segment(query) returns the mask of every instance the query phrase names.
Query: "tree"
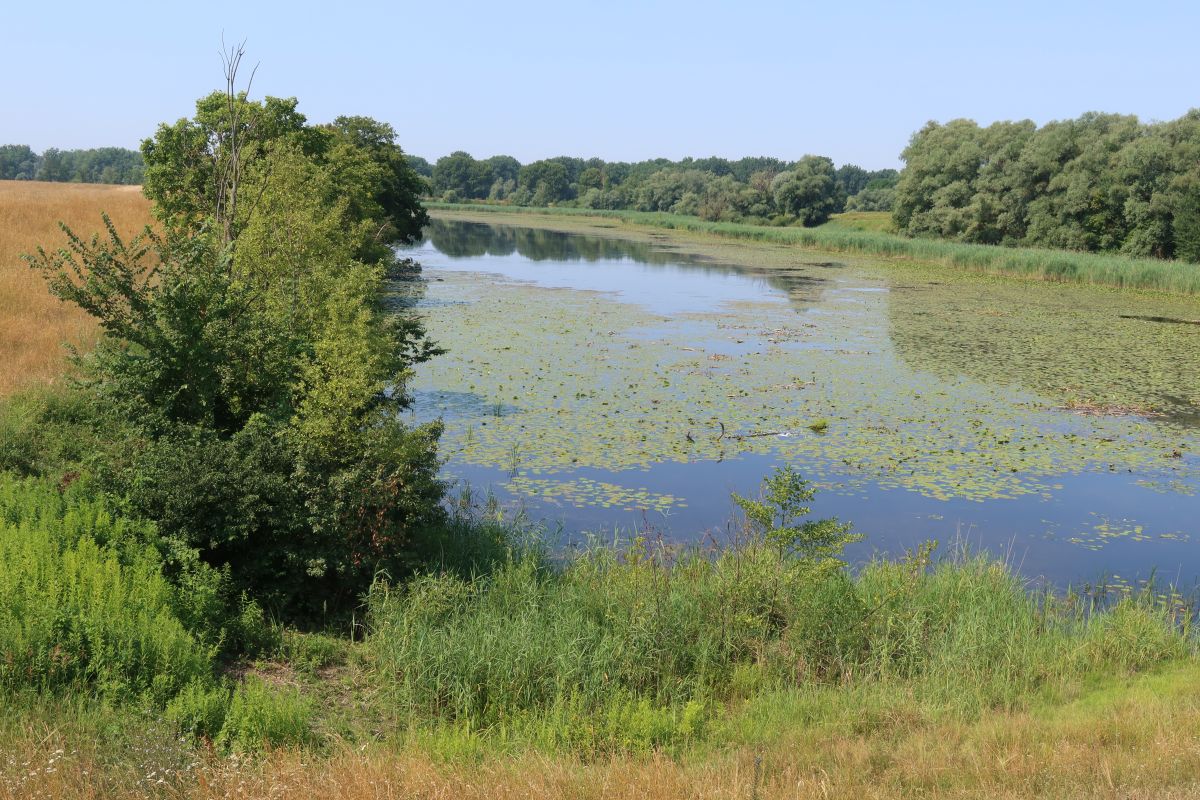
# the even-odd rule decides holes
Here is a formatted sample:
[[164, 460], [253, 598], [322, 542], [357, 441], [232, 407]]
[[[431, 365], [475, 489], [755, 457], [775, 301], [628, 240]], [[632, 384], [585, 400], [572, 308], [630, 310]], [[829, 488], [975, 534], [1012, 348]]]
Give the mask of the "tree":
[[214, 94], [198, 103], [197, 118], [162, 127], [146, 147], [151, 173], [147, 188], [164, 227], [125, 242], [106, 219], [107, 236], [86, 241], [67, 231], [67, 247], [31, 258], [54, 294], [97, 317], [105, 337], [85, 362], [85, 392], [119, 421], [125, 437], [97, 459], [98, 481], [132, 511], [153, 520], [165, 540], [196, 551], [206, 563], [229, 571], [233, 585], [289, 618], [303, 618], [354, 604], [380, 569], [397, 576], [409, 567], [424, 532], [441, 519], [436, 425], [410, 429], [400, 422], [411, 367], [436, 353], [417, 322], [397, 318], [384, 304], [385, 284], [396, 257], [364, 261], [381, 223], [418, 219], [422, 210], [390, 181], [412, 174], [389, 127], [361, 117], [345, 117], [322, 129], [305, 125], [292, 100], [252, 103], [231, 84], [223, 102]]
[[832, 161], [824, 157], [807, 155], [803, 157], [792, 170], [781, 173], [772, 180], [771, 188], [776, 206], [781, 212], [795, 217], [805, 226], [817, 225], [825, 221], [843, 205], [844, 197], [840, 194]]
[[35, 178], [38, 158], [29, 146], [23, 145], [2, 145], [0, 149], [0, 179], [9, 180], [31, 180]]
[[419, 175], [425, 178], [432, 178], [432, 165], [424, 158], [410, 154], [406, 154], [406, 158], [410, 167]]
[[478, 161], [466, 152], [457, 151], [447, 156], [440, 158], [433, 167], [432, 180], [435, 193], [444, 195], [450, 192], [456, 193], [459, 197], [479, 199], [487, 197], [493, 182], [493, 173], [486, 163]]
[[852, 197], [864, 189], [871, 178], [870, 173], [866, 170], [854, 164], [846, 164], [836, 169], [836, 178], [839, 188], [846, 197]]
[[329, 128], [341, 142], [366, 155], [380, 169], [373, 186], [365, 188], [378, 208], [363, 216], [382, 222], [373, 239], [388, 245], [401, 242], [410, 243], [416, 241], [429, 218], [419, 199], [425, 187], [423, 182], [396, 141], [397, 135], [392, 126], [364, 116], [339, 116]]
[[763, 481], [761, 497], [754, 499], [734, 494], [733, 499], [746, 516], [750, 532], [756, 542], [777, 549], [781, 558], [788, 558], [804, 568], [824, 571], [840, 569], [845, 564], [838, 558], [846, 546], [862, 540], [863, 535], [853, 533], [850, 525], [841, 523], [835, 518], [817, 520], [805, 519], [811, 512], [809, 504], [815, 496], [815, 490], [791, 465], [778, 468]]
[[523, 166], [519, 172], [518, 185], [532, 194], [531, 203], [542, 206], [570, 198], [570, 179], [566, 166], [556, 160], [542, 160]]

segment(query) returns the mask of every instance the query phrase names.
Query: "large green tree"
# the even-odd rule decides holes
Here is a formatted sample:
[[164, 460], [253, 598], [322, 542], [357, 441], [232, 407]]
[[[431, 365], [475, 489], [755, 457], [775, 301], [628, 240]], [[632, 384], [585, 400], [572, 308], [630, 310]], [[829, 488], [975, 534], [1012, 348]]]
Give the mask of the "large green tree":
[[796, 217], [798, 221], [807, 226], [819, 224], [827, 220], [830, 215], [840, 210], [845, 200], [837, 182], [835, 169], [832, 161], [826, 157], [807, 155], [798, 162], [793, 169], [779, 174], [772, 181], [771, 188], [776, 206], [783, 213]]
[[148, 167], [146, 192], [154, 201], [161, 228], [125, 242], [109, 224], [107, 236], [86, 241], [69, 234], [67, 247], [32, 258], [55, 294], [96, 316], [106, 336], [85, 363], [86, 390], [120, 436], [93, 464], [101, 485], [122, 498], [129, 510], [154, 520], [164, 539], [194, 550], [209, 564], [229, 571], [233, 584], [283, 614], [299, 619], [352, 604], [381, 569], [395, 576], [409, 567], [423, 535], [441, 519], [435, 426], [409, 428], [400, 422], [411, 367], [436, 352], [418, 325], [387, 310], [385, 287], [398, 262], [379, 242], [412, 236], [424, 213], [407, 183], [412, 173], [389, 127], [361, 117], [341, 117], [330, 126], [309, 127], [292, 100], [257, 103], [231, 92], [201, 99], [196, 117], [165, 126], [145, 145]]

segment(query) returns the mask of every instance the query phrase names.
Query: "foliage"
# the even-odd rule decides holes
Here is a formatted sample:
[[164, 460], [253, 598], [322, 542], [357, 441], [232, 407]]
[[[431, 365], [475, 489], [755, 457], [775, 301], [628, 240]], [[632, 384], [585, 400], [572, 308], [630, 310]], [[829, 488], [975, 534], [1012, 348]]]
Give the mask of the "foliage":
[[[384, 245], [415, 242], [429, 219], [419, 200], [425, 189], [425, 183], [396, 142], [397, 134], [392, 126], [364, 116], [340, 116], [326, 129], [332, 132], [338, 143], [349, 146], [352, 153], [360, 157], [365, 155], [375, 170], [372, 181], [363, 185], [358, 192], [342, 190], [353, 202], [357, 197], [364, 207], [354, 210], [354, 216], [380, 225], [371, 234], [372, 241]], [[342, 155], [332, 146], [325, 158], [336, 168], [346, 170], [344, 163], [350, 160], [350, 154]], [[387, 254], [376, 252], [376, 258], [384, 258]]]
[[293, 687], [273, 685], [256, 676], [251, 676], [232, 687], [224, 683], [194, 682], [187, 685], [166, 707], [166, 717], [186, 733], [205, 739], [226, 751], [237, 753], [254, 753], [268, 748], [301, 746], [313, 744], [312, 720], [315, 713], [311, 701]]
[[489, 573], [466, 578], [447, 574], [425, 576], [396, 591], [379, 585], [371, 598], [369, 651], [378, 676], [391, 683], [388, 705], [395, 703], [418, 738], [443, 748], [466, 738], [581, 753], [680, 748], [722, 731], [724, 711], [744, 700], [769, 704], [769, 698], [826, 692], [844, 698], [894, 687], [923, 708], [970, 720], [994, 708], [1020, 708], [1040, 693], [1061, 691], [1095, 677], [1133, 672], [1188, 656], [1194, 645], [1174, 606], [1147, 593], [1103, 609], [1077, 596], [1031, 594], [1007, 567], [984, 557], [966, 557], [932, 563], [930, 545], [897, 562], [872, 562], [856, 575], [826, 559], [818, 569], [755, 534], [717, 552], [679, 551], [639, 538], [623, 549], [589, 549], [559, 567], [549, 566], [538, 550], [519, 550]]
[[164, 228], [125, 240], [106, 218], [106, 235], [86, 240], [67, 230], [67, 247], [29, 259], [56, 295], [95, 316], [106, 336], [82, 364], [88, 397], [109, 411], [103, 426], [112, 439], [90, 457], [102, 488], [123, 499], [130, 511], [155, 521], [163, 538], [194, 550], [213, 568], [228, 570], [234, 597], [243, 592], [288, 616], [320, 615], [350, 606], [380, 569], [399, 575], [410, 568], [414, 540], [441, 516], [435, 426], [410, 430], [397, 419], [408, 399], [404, 388], [412, 366], [437, 352], [415, 320], [398, 318], [386, 305], [385, 282], [401, 268], [387, 244], [413, 237], [426, 218], [417, 198], [419, 184], [388, 126], [363, 117], [341, 117], [325, 128], [307, 126], [293, 99], [252, 102], [243, 95], [216, 93], [198, 101], [196, 118], [162, 126], [146, 144], [146, 191]]
[[791, 465], [778, 468], [764, 480], [761, 499], [753, 499], [734, 494], [733, 500], [746, 516], [750, 530], [763, 544], [777, 548], [782, 556], [793, 559], [804, 565], [819, 568], [835, 567], [842, 564], [836, 559], [845, 546], [862, 539], [862, 535], [851, 533], [851, 526], [839, 523], [836, 519], [804, 520], [811, 512], [811, 507], [807, 505], [815, 496], [815, 490]]
[[463, 151], [457, 151], [438, 160], [431, 170], [431, 182], [434, 193], [440, 195], [453, 191], [459, 196], [467, 198], [487, 197], [495, 177], [490, 166], [485, 162], [479, 162]]
[[1200, 112], [1193, 111], [1174, 121], [1141, 125], [1135, 117], [1093, 113], [1037, 128], [1032, 122], [997, 122], [983, 129], [970, 120], [954, 120], [943, 125], [931, 122], [915, 134], [902, 155], [907, 164], [895, 189], [895, 220], [902, 234], [939, 236], [969, 242], [1036, 245], [1093, 251], [1118, 251], [1132, 256], [1193, 259], [1190, 234], [1197, 189], [1195, 163], [1200, 147]]
[[875, 193], [866, 200], [872, 208], [890, 206], [890, 195], [883, 191], [895, 183], [896, 170], [868, 171], [850, 164], [831, 174], [833, 183], [817, 180], [811, 197], [797, 194], [802, 178], [792, 175], [786, 199], [792, 206], [780, 206], [772, 189], [772, 180], [782, 173], [800, 170], [809, 178], [811, 169], [824, 176], [827, 159], [790, 163], [758, 156], [734, 161], [716, 157], [699, 159], [685, 158], [677, 162], [661, 159], [632, 163], [562, 157], [541, 160], [522, 166], [516, 159], [503, 154], [479, 161], [461, 150], [441, 158], [431, 170], [433, 195], [447, 202], [486, 200], [532, 206], [565, 205], [605, 210], [630, 209], [692, 215], [715, 221], [753, 221], [777, 217], [810, 225], [841, 209], [847, 198], [870, 188]]
[[51, 147], [39, 155], [26, 145], [1, 145], [0, 150], [0, 180], [29, 180], [99, 184], [141, 184], [143, 177], [144, 169], [141, 153], [123, 148], [109, 147], [77, 150], [61, 150]]
[[216, 647], [202, 644], [199, 636], [188, 631], [177, 612], [194, 607], [195, 598], [181, 596], [163, 575], [163, 562], [152, 540], [151, 528], [113, 515], [104, 503], [77, 496], [66, 500], [47, 484], [0, 479], [0, 587], [0, 688], [7, 693], [27, 687], [48, 692], [83, 690], [122, 699], [146, 694], [161, 703], [191, 681], [210, 675]]
[[314, 742], [311, 724], [314, 713], [311, 701], [292, 687], [271, 685], [259, 678], [251, 677], [238, 685], [233, 692], [216, 741], [221, 746], [236, 752], [256, 752], [268, 747], [300, 746]]
[[845, 197], [841, 194], [832, 160], [823, 157], [806, 156], [796, 163], [795, 169], [776, 175], [771, 185], [777, 209], [783, 213], [791, 215], [807, 226], [817, 225], [827, 220], [831, 214], [844, 208]]

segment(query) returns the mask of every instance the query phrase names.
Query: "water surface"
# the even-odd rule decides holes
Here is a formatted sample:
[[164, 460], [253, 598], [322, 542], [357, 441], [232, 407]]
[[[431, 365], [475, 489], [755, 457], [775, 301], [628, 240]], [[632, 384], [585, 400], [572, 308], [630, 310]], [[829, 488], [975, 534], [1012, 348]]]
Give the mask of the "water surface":
[[656, 245], [535, 229], [436, 220], [412, 255], [425, 265], [424, 292], [416, 303], [434, 338], [451, 352], [422, 367], [414, 384], [414, 420], [444, 419], [446, 474], [568, 534], [648, 531], [681, 541], [723, 536], [732, 512], [730, 492], [749, 494], [775, 465], [789, 462], [821, 487], [813, 512], [848, 519], [867, 537], [850, 555], [859, 561], [877, 552], [895, 554], [933, 537], [944, 543], [960, 539], [1005, 555], [1026, 574], [1060, 583], [1093, 580], [1113, 572], [1131, 581], [1152, 573], [1190, 583], [1200, 572], [1191, 536], [1200, 533], [1200, 436], [1200, 326], [1169, 322], [1200, 316], [1197, 302], [1092, 288], [1005, 281], [800, 252], [786, 268], [724, 265]]

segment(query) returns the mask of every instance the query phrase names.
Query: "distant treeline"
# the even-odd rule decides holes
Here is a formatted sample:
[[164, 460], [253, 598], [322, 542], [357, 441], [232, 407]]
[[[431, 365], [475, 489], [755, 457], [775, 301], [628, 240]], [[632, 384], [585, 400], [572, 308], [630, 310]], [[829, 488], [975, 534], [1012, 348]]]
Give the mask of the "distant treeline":
[[983, 129], [971, 120], [955, 120], [945, 124], [929, 123], [914, 135], [901, 157], [907, 162], [895, 191], [894, 219], [899, 232], [914, 236], [934, 236], [967, 242], [1028, 245], [1088, 251], [1117, 251], [1130, 255], [1200, 261], [1200, 110], [1193, 110], [1175, 121], [1143, 124], [1135, 116], [1089, 113], [1073, 120], [1053, 122], [1038, 128], [1032, 121], [998, 122]]
[[144, 176], [143, 158], [140, 152], [116, 147], [108, 147], [79, 150], [59, 150], [51, 147], [39, 155], [26, 145], [0, 145], [0, 180], [30, 180], [62, 182], [113, 184], [141, 184]]
[[770, 157], [684, 159], [677, 162], [663, 158], [633, 163], [564, 157], [545, 159], [523, 165], [511, 156], [500, 155], [481, 160], [459, 150], [432, 163], [409, 155], [410, 165], [429, 180], [431, 196], [447, 201], [487, 200], [525, 206], [568, 206], [607, 210], [658, 211], [698, 216], [704, 220], [781, 224], [820, 224], [831, 214], [846, 210], [890, 210], [898, 172], [890, 169], [869, 171], [850, 163], [837, 168], [829, 158], [808, 155], [793, 163]]

